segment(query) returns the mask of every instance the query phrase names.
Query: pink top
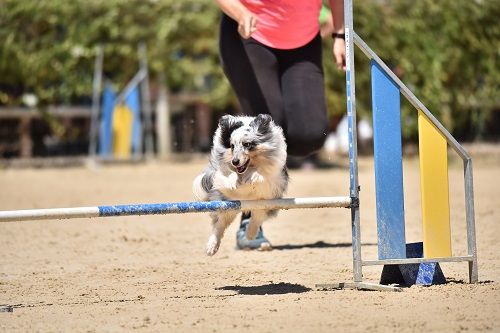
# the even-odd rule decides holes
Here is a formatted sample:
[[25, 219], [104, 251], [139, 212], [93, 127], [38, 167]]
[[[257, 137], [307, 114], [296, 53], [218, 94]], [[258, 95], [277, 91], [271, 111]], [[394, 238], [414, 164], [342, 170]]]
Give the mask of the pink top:
[[253, 33], [251, 37], [265, 45], [275, 48], [282, 49], [291, 49], [300, 47], [311, 41], [319, 33], [319, 16], [322, 5], [322, 0], [240, 0], [249, 10], [257, 16], [257, 30]]

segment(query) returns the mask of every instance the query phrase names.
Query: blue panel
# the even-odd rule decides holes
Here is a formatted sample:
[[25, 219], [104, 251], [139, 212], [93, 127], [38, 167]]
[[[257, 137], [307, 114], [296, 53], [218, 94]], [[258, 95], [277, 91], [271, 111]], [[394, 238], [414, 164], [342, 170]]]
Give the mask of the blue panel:
[[131, 142], [132, 151], [136, 153], [141, 153], [141, 140], [142, 136], [141, 132], [141, 125], [140, 106], [139, 87], [138, 85], [125, 97], [125, 103], [132, 112], [133, 113], [132, 134], [132, 144]]
[[112, 131], [112, 125], [113, 113], [115, 106], [115, 100], [116, 96], [114, 91], [110, 85], [107, 85], [104, 89], [103, 94], [101, 111], [102, 109], [101, 121], [99, 135], [99, 152], [100, 156], [105, 157], [110, 157], [112, 153], [113, 136]]
[[149, 215], [179, 213], [202, 212], [232, 210], [241, 210], [241, 201], [205, 201], [203, 202], [184, 202], [172, 203], [150, 204], [125, 205], [103, 206], [98, 207], [100, 217], [110, 216], [133, 215]]
[[376, 200], [379, 259], [397, 259], [406, 257], [404, 213], [403, 175], [402, 170], [402, 151], [400, 105], [400, 92], [398, 88], [376, 63], [372, 61], [371, 69], [372, 91], [372, 101], [374, 136], [375, 181], [376, 185]]

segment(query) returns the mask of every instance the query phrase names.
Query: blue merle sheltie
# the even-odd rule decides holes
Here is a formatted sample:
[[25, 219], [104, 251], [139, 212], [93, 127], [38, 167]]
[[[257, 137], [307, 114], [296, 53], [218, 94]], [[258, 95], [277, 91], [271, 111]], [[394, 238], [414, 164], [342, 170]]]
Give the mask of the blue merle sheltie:
[[[225, 115], [220, 120], [214, 136], [209, 165], [193, 182], [193, 192], [197, 200], [253, 200], [282, 198], [288, 186], [288, 175], [286, 166], [287, 148], [282, 128], [276, 125], [269, 115], [261, 114], [255, 117]], [[237, 215], [238, 211], [221, 211], [211, 213], [213, 228], [206, 247], [207, 255], [212, 256], [218, 251], [224, 232]], [[268, 218], [276, 215], [277, 210], [253, 210], [249, 212], [251, 216], [246, 232], [246, 237], [250, 240], [255, 238], [263, 222]]]

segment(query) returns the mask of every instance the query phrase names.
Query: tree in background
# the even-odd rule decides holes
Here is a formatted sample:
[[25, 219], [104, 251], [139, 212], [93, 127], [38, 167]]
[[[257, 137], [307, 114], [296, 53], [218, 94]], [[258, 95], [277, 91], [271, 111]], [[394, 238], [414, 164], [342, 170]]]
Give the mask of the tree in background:
[[207, 88], [209, 77], [211, 85], [210, 101], [221, 107], [228, 103], [229, 87], [224, 81], [218, 63], [216, 38], [218, 11], [211, 1], [185, 0], [181, 1], [170, 0], [154, 1], [131, 0], [23, 1], [5, 0], [1, 2], [0, 21], [0, 40], [4, 41], [0, 46], [0, 104], [19, 104], [19, 96], [26, 92], [35, 93], [43, 104], [64, 103], [77, 103], [91, 95], [93, 67], [96, 45], [103, 44], [105, 52], [104, 72], [107, 77], [123, 86], [134, 74], [138, 68], [136, 48], [139, 41], [147, 44], [150, 69], [153, 74], [165, 72], [170, 88], [175, 91], [201, 91]]
[[[407, 0], [363, 1], [359, 0], [354, 3], [355, 30], [417, 96], [444, 124], [454, 135], [461, 139], [471, 139], [481, 137], [485, 124], [492, 115], [492, 111], [500, 109], [499, 91], [500, 79], [500, 26], [497, 22], [500, 15], [500, 7], [497, 0], [458, 1], [454, 0], [425, 0], [413, 1]], [[369, 63], [360, 51], [356, 48], [356, 75], [358, 112], [365, 117], [371, 112]], [[343, 112], [345, 103], [344, 77], [335, 71], [332, 62], [325, 62], [329, 89], [328, 100], [330, 108], [334, 113]], [[404, 138], [416, 139], [417, 131], [416, 113], [409, 103], [403, 103]], [[329, 57], [329, 46], [325, 50], [325, 60]]]
[[[219, 12], [211, 0], [106, 0], [77, 0], [73, 1], [51, 0], [30, 1], [0, 0], [0, 105], [19, 105], [23, 94], [31, 93], [37, 96], [41, 104], [87, 104], [91, 95], [93, 66], [96, 45], [104, 45], [105, 54], [104, 73], [122, 88], [138, 69], [136, 47], [139, 42], [146, 42], [152, 80], [160, 73], [164, 73], [170, 90], [197, 93], [218, 110], [237, 105], [218, 62], [217, 41]], [[459, 138], [469, 138], [481, 135], [492, 110], [498, 109], [500, 26], [496, 23], [500, 13], [497, 0], [458, 1], [454, 0], [398, 0], [357, 0], [355, 4], [355, 30], [402, 79], [438, 118]], [[325, 68], [327, 84], [327, 101], [332, 115], [339, 115], [345, 112], [345, 76], [334, 68], [329, 41], [325, 41]], [[369, 116], [371, 107], [369, 62], [357, 50], [356, 73], [358, 110], [361, 116]], [[409, 105], [403, 104], [404, 136], [411, 139], [416, 136], [416, 117]]]

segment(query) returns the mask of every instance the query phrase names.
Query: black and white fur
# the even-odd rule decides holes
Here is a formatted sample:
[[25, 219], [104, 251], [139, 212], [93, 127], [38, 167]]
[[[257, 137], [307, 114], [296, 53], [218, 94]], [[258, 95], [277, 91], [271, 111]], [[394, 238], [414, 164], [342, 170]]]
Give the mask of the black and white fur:
[[[255, 117], [225, 115], [220, 120], [213, 139], [213, 145], [209, 164], [204, 171], [193, 181], [193, 192], [197, 200], [253, 200], [282, 198], [287, 188], [288, 182], [288, 175], [286, 167], [286, 145], [282, 129], [274, 123], [269, 115], [261, 114]], [[225, 230], [235, 218], [238, 212], [233, 211], [211, 213], [213, 229], [208, 241], [206, 249], [207, 255], [212, 256], [217, 252]], [[253, 210], [246, 232], [246, 236], [249, 240], [255, 238], [262, 223], [269, 217], [275, 216], [277, 211]]]

